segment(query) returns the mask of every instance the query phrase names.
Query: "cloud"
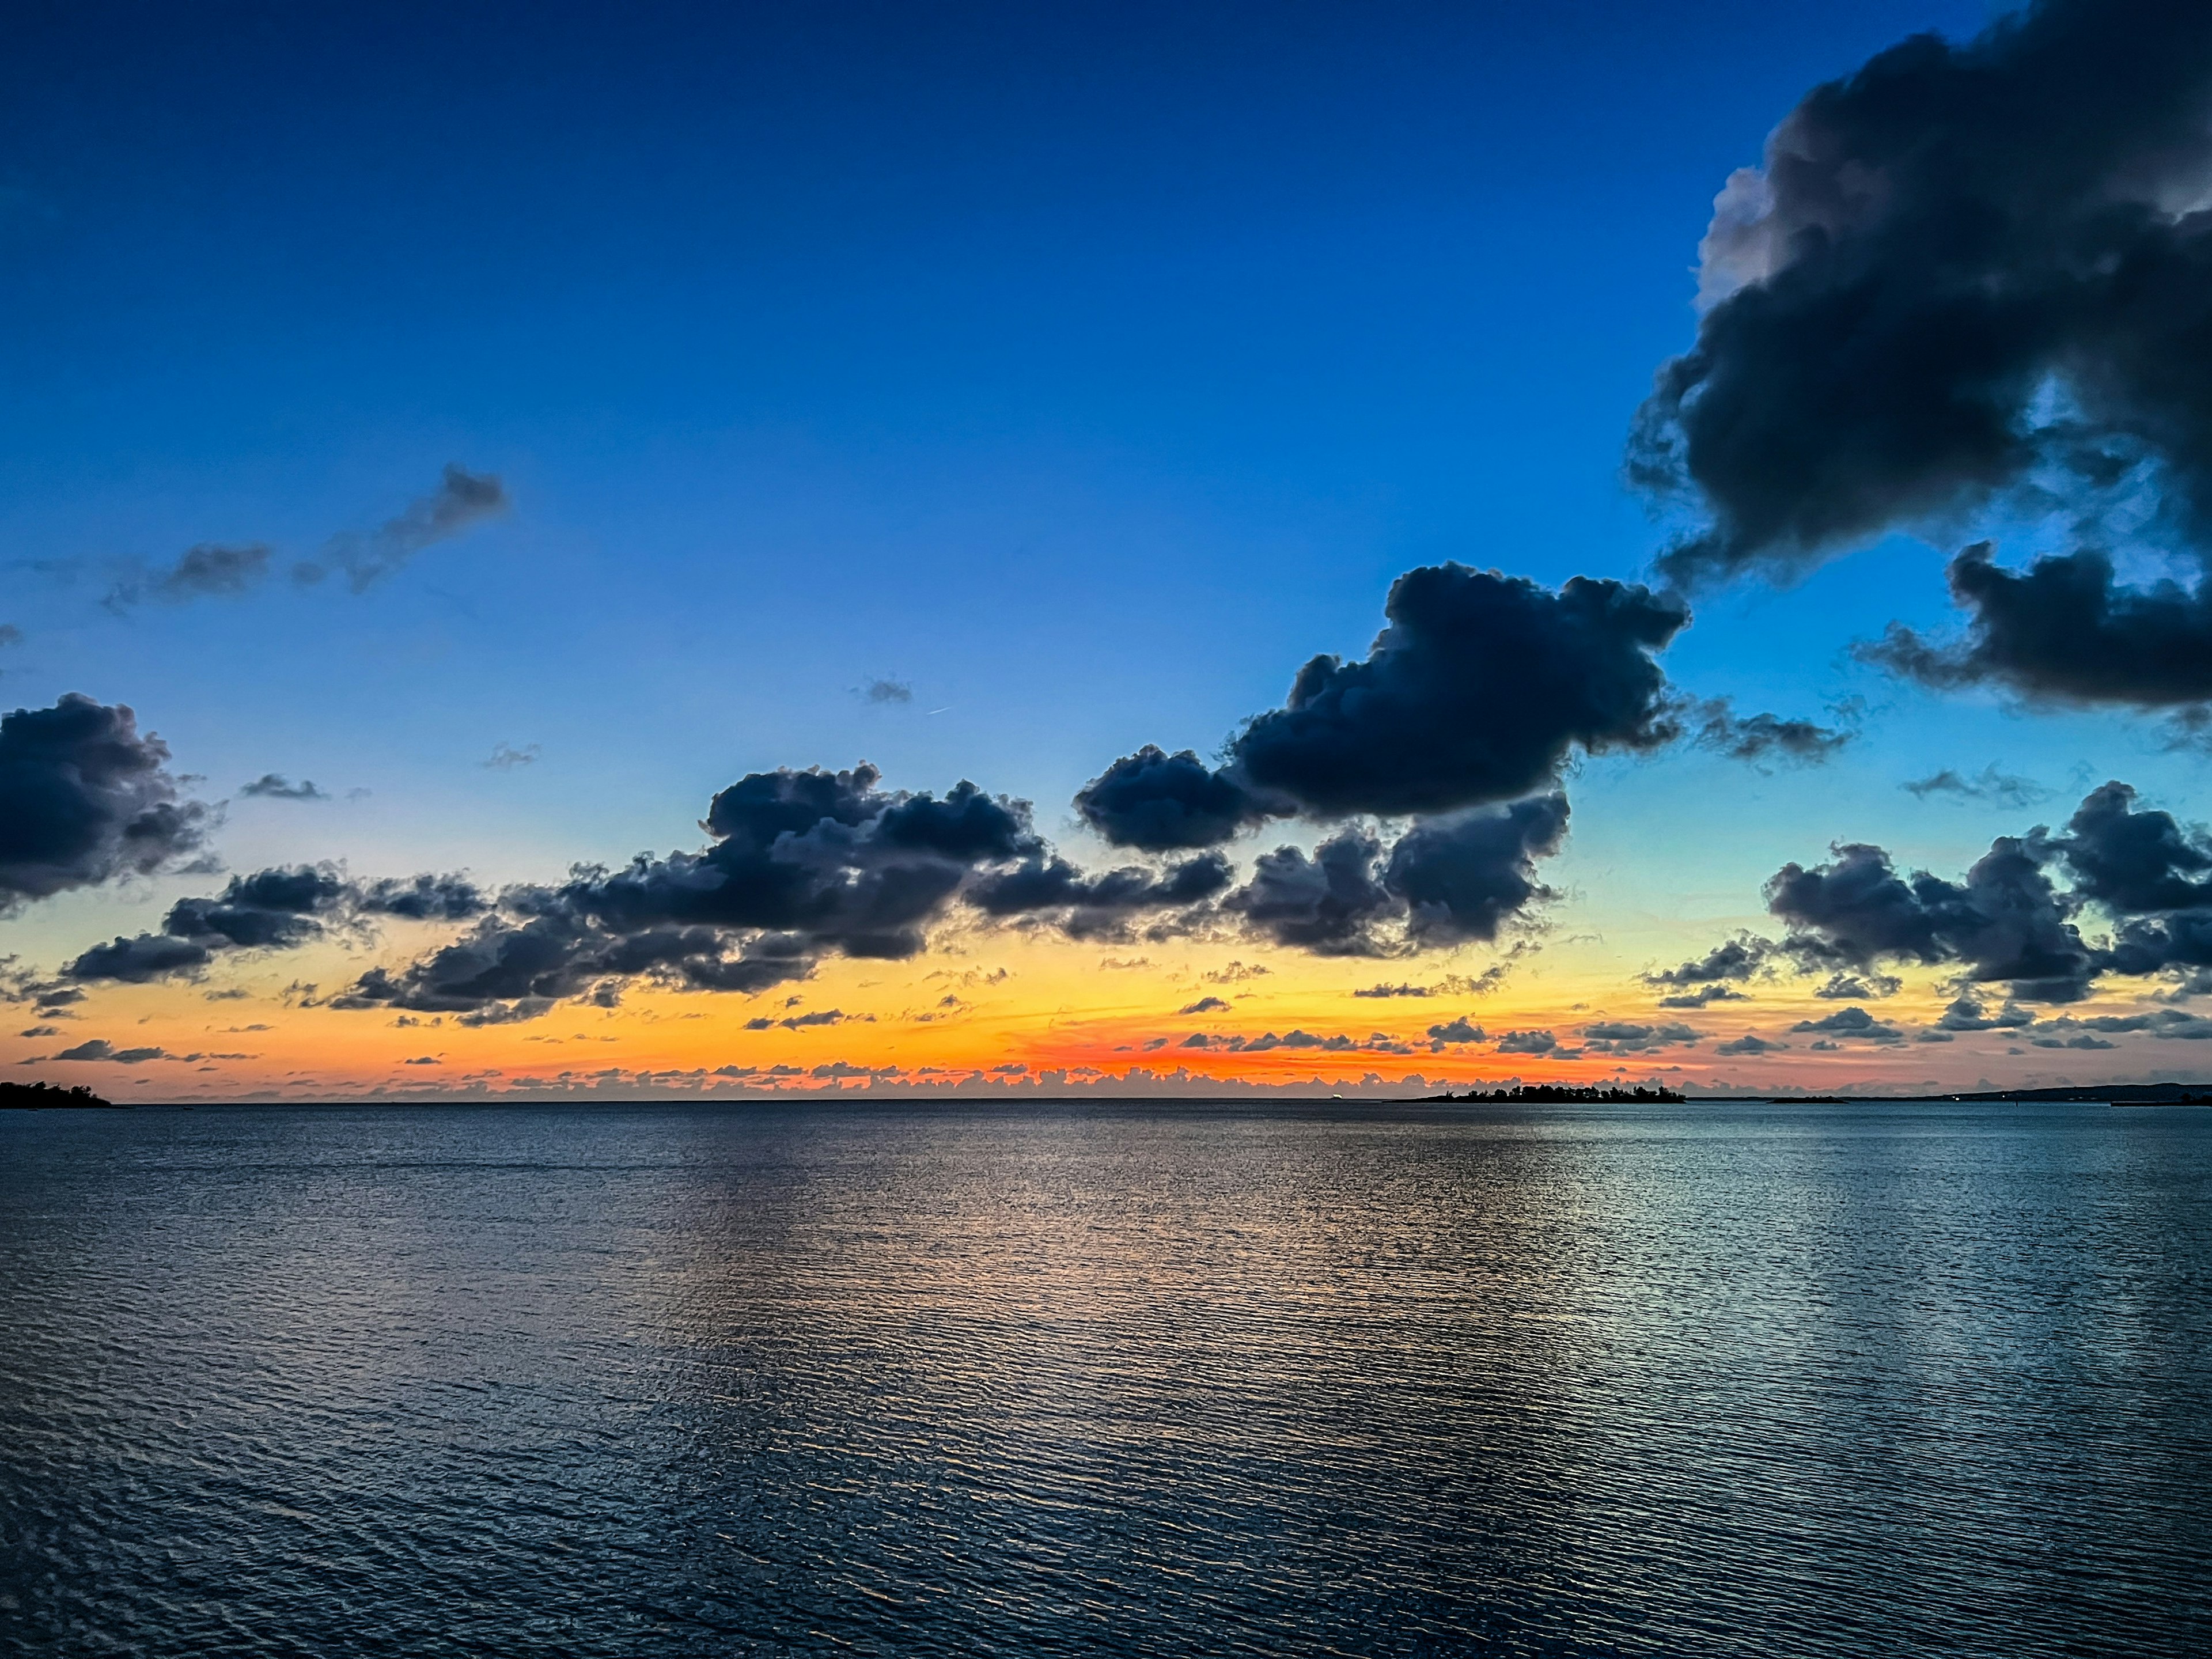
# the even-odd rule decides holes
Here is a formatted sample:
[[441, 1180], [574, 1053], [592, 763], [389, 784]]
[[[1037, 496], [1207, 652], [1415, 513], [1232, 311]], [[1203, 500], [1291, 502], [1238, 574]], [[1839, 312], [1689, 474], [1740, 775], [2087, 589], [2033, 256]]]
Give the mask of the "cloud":
[[1970, 779], [1950, 769], [1943, 769], [1923, 779], [1905, 781], [1899, 787], [1923, 800], [1932, 795], [1945, 795], [1965, 800], [1989, 801], [2012, 808], [2026, 808], [2050, 799], [2053, 792], [2027, 778], [2001, 773], [1994, 763]]
[[160, 932], [118, 938], [86, 951], [62, 970], [66, 979], [139, 983], [197, 973], [230, 951], [294, 949], [323, 937], [329, 928], [379, 915], [417, 921], [457, 921], [483, 915], [489, 903], [474, 885], [459, 876], [427, 875], [355, 884], [328, 866], [276, 867], [233, 878], [217, 896], [181, 899], [171, 907]]
[[1734, 1057], [1762, 1054], [1786, 1048], [1789, 1045], [1761, 1038], [1755, 1034], [1747, 1033], [1741, 1036], [1717, 1044], [1714, 1051], [1717, 1056]]
[[[1779, 942], [1744, 934], [1676, 969], [1644, 975], [1647, 984], [1686, 988], [1745, 978], [1777, 963], [1830, 975], [1815, 996], [1844, 1000], [1893, 994], [1899, 985], [1882, 963], [1959, 969], [1967, 984], [2002, 984], [2013, 1000], [2063, 1003], [2081, 1000], [2102, 975], [2178, 975], [2184, 994], [2212, 967], [2212, 834], [2140, 804], [2132, 787], [2112, 781], [2087, 793], [2060, 832], [2039, 825], [2022, 836], [2000, 836], [1958, 882], [1921, 871], [1899, 872], [1886, 848], [1867, 843], [1838, 842], [1823, 865], [1787, 864], [1765, 885], [1769, 910], [1790, 928]], [[1968, 1031], [2021, 1020], [1984, 1021], [1971, 994], [1960, 999], [1938, 1029]], [[2081, 932], [2100, 915], [2109, 920], [2109, 937]]]
[[332, 538], [318, 560], [301, 562], [293, 568], [294, 580], [304, 585], [313, 585], [333, 574], [343, 575], [352, 592], [362, 593], [398, 570], [424, 548], [457, 535], [510, 507], [512, 500], [496, 476], [472, 474], [456, 464], [447, 465], [437, 489], [410, 503], [403, 512], [366, 537], [345, 535]]
[[1082, 819], [1113, 844], [1153, 851], [1203, 848], [1225, 842], [1249, 825], [1294, 811], [1290, 801], [1258, 796], [1228, 770], [1208, 768], [1191, 750], [1170, 755], [1150, 744], [1117, 761], [1076, 794], [1074, 804]]
[[1221, 998], [1207, 995], [1177, 1010], [1179, 1016], [1187, 1016], [1218, 1012], [1229, 1012], [1231, 1005]]
[[105, 1039], [92, 1039], [60, 1052], [52, 1057], [55, 1060], [75, 1061], [101, 1061], [132, 1065], [174, 1057], [160, 1047], [115, 1048]]
[[1953, 642], [1934, 642], [1900, 623], [1892, 623], [1881, 640], [1856, 647], [1860, 659], [1939, 689], [1994, 684], [2033, 700], [2085, 707], [2120, 706], [2149, 709], [2197, 704], [2212, 696], [2212, 586], [2200, 580], [2193, 590], [2169, 579], [2140, 589], [2119, 585], [2109, 555], [2094, 550], [2040, 557], [2018, 574], [1995, 564], [1993, 545], [1986, 542], [1965, 549], [1948, 567], [1950, 591], [1971, 616], [1966, 636]]
[[1750, 1000], [1744, 994], [1718, 981], [1703, 985], [1694, 991], [1673, 994], [1658, 999], [1658, 1006], [1667, 1009], [1693, 1009], [1703, 1008], [1716, 1001]]
[[1646, 984], [1671, 987], [1700, 986], [1724, 981], [1741, 981], [1765, 969], [1776, 948], [1771, 942], [1745, 933], [1715, 946], [1705, 957], [1684, 963], [1675, 969], [1646, 973], [1642, 976]]
[[1268, 975], [1271, 970], [1263, 964], [1247, 964], [1239, 960], [1233, 959], [1223, 968], [1201, 973], [1199, 976], [1202, 982], [1223, 984], [1238, 983]]
[[1936, 1024], [1936, 1029], [1948, 1032], [1983, 1030], [2025, 1027], [2034, 1024], [2034, 1017], [2009, 1001], [1995, 1015], [1989, 1014], [1980, 999], [1969, 991], [1952, 1001]]
[[2194, 534], [2212, 503], [2212, 389], [2185, 368], [2201, 358], [2202, 295], [2212, 270], [2212, 228], [2200, 212], [2212, 141], [2202, 116], [2212, 73], [2212, 34], [2199, 8], [2164, 0], [2045, 0], [1960, 46], [1918, 34], [1808, 94], [1768, 138], [1764, 165], [1729, 179], [1701, 250], [1703, 315], [1694, 348], [1662, 367], [1630, 446], [1631, 475], [1650, 489], [1694, 495], [1709, 520], [1662, 562], [1686, 580], [1758, 568], [1789, 573], [1839, 547], [2011, 498], [2081, 518], [2165, 486], [2183, 529]]
[[512, 770], [536, 763], [542, 757], [541, 746], [534, 742], [518, 748], [502, 741], [496, 744], [489, 756], [479, 764], [486, 769]]
[[327, 801], [331, 798], [311, 781], [304, 780], [295, 785], [280, 775], [269, 773], [242, 786], [238, 793], [240, 798], [264, 799], [298, 801]]
[[1848, 1039], [1887, 1043], [1900, 1041], [1902, 1035], [1897, 1029], [1876, 1020], [1863, 1008], [1852, 1006], [1838, 1010], [1823, 1018], [1800, 1021], [1791, 1028], [1792, 1031], [1823, 1035], [1832, 1039]]
[[1061, 857], [1039, 849], [1012, 867], [981, 876], [969, 889], [967, 900], [985, 914], [996, 918], [1042, 917], [1074, 938], [1118, 937], [1130, 920], [1139, 915], [1192, 910], [1224, 892], [1233, 878], [1227, 860], [1217, 852], [1200, 854], [1159, 871], [1127, 866], [1091, 876]]
[[757, 1018], [746, 1021], [744, 1030], [756, 1031], [778, 1028], [794, 1031], [811, 1028], [839, 1024], [847, 1022], [850, 1018], [839, 1010], [833, 1009], [804, 1013], [779, 1019], [770, 1017]]
[[1364, 831], [1347, 829], [1322, 843], [1310, 856], [1300, 848], [1285, 846], [1258, 856], [1249, 881], [1224, 899], [1224, 908], [1241, 916], [1252, 930], [1275, 944], [1328, 956], [1381, 955], [1389, 948], [1376, 930], [1400, 910], [1398, 902], [1379, 881], [1376, 865], [1382, 851], [1379, 841]]
[[1473, 811], [1417, 824], [1385, 852], [1380, 839], [1362, 828], [1346, 828], [1308, 853], [1288, 845], [1258, 856], [1249, 882], [1224, 898], [1222, 906], [1263, 938], [1280, 945], [1333, 956], [1379, 956], [1412, 946], [1490, 941], [1534, 904], [1557, 896], [1535, 878], [1534, 860], [1556, 852], [1565, 833], [1568, 809], [1565, 795], [1551, 794], [1497, 809]]
[[1694, 743], [1732, 759], [1753, 763], [1778, 760], [1809, 765], [1826, 761], [1853, 740], [1855, 734], [1851, 730], [1822, 726], [1802, 718], [1783, 718], [1769, 713], [1738, 717], [1727, 699], [1683, 702], [1679, 711]]
[[1884, 848], [1863, 843], [1837, 844], [1832, 862], [1809, 868], [1791, 862], [1771, 878], [1765, 888], [1770, 910], [1797, 931], [1792, 943], [1809, 963], [1823, 957], [1863, 972], [1884, 959], [1931, 965], [1960, 963], [1973, 981], [2009, 982], [2015, 995], [2029, 1000], [2064, 1002], [2085, 996], [2097, 965], [2045, 869], [2050, 851], [2036, 841], [2001, 836], [1958, 884], [1921, 872], [1900, 877]]
[[1686, 607], [1639, 586], [1576, 576], [1554, 592], [1527, 579], [1452, 563], [1417, 568], [1397, 578], [1385, 603], [1387, 624], [1363, 660], [1315, 656], [1297, 674], [1285, 707], [1255, 716], [1232, 741], [1224, 766], [1208, 769], [1190, 750], [1170, 756], [1152, 746], [1116, 763], [1078, 796], [1079, 811], [1110, 842], [1152, 849], [1214, 844], [1268, 817], [1435, 814], [1505, 801], [1547, 788], [1572, 751], [1650, 750], [1680, 735], [1656, 656], [1689, 621]]
[[752, 993], [808, 975], [827, 954], [878, 960], [910, 958], [973, 883], [1017, 872], [1037, 876], [1024, 890], [989, 890], [999, 917], [1088, 908], [1093, 913], [1158, 902], [1180, 877], [1160, 878], [1143, 894], [1109, 878], [1061, 877], [1030, 826], [1028, 804], [989, 795], [964, 781], [942, 797], [879, 790], [877, 769], [864, 764], [845, 772], [786, 769], [750, 775], [714, 796], [703, 824], [714, 842], [702, 852], [640, 856], [623, 869], [580, 866], [564, 884], [511, 887], [469, 933], [397, 970], [371, 969], [332, 1006], [349, 1008], [389, 1006], [459, 1016], [465, 1024], [533, 1018], [561, 1000], [639, 977], [685, 988]]
[[1570, 809], [1565, 794], [1554, 793], [1414, 827], [1395, 845], [1382, 878], [1385, 889], [1407, 905], [1408, 938], [1422, 945], [1493, 941], [1505, 923], [1523, 915], [1533, 902], [1558, 896], [1534, 878], [1534, 859], [1557, 853], [1565, 834]]
[[164, 572], [131, 576], [117, 584], [102, 602], [109, 609], [120, 611], [149, 599], [175, 605], [205, 597], [235, 597], [246, 592], [265, 579], [270, 557], [270, 548], [258, 544], [238, 546], [204, 544], [191, 547]]
[[905, 704], [912, 702], [914, 693], [910, 684], [893, 678], [878, 678], [867, 681], [860, 691], [864, 699], [871, 704], [881, 705], [892, 703]]
[[179, 800], [178, 781], [168, 771], [169, 750], [156, 736], [139, 734], [130, 707], [103, 705], [81, 694], [69, 693], [50, 708], [20, 708], [0, 719], [0, 915], [31, 900], [136, 873], [152, 873], [202, 849], [210, 819], [205, 807]]
[[1819, 1000], [1847, 1001], [1873, 1000], [1895, 995], [1902, 988], [1902, 981], [1893, 975], [1869, 973], [1852, 973], [1838, 971], [1811, 994]]
[[1500, 1036], [1497, 1042], [1495, 1052], [1501, 1054], [1541, 1055], [1571, 1052], [1560, 1050], [1555, 1034], [1551, 1030], [1512, 1030]]
[[1632, 1022], [1601, 1021], [1583, 1027], [1581, 1032], [1587, 1051], [1603, 1054], [1635, 1054], [1668, 1047], [1692, 1045], [1702, 1039], [1705, 1034], [1679, 1022], [1649, 1024]]
[[1231, 746], [1234, 763], [1249, 787], [1280, 794], [1312, 816], [1433, 813], [1512, 799], [1547, 786], [1571, 750], [1650, 750], [1669, 739], [1662, 673], [1653, 659], [1689, 621], [1680, 604], [1629, 584], [1575, 577], [1553, 593], [1526, 579], [1451, 564], [1416, 568], [1396, 579], [1385, 605], [1388, 623], [1363, 661], [1317, 655], [1297, 673], [1285, 708], [1255, 717]]
[[1204, 1033], [1191, 1034], [1176, 1045], [1180, 1048], [1237, 1053], [1262, 1053], [1282, 1049], [1308, 1049], [1333, 1053], [1368, 1052], [1408, 1054], [1413, 1048], [1382, 1033], [1372, 1033], [1365, 1039], [1356, 1039], [1341, 1033], [1326, 1036], [1298, 1029], [1279, 1035], [1269, 1030], [1257, 1037]]
[[1432, 1044], [1440, 1046], [1447, 1044], [1469, 1044], [1485, 1042], [1488, 1039], [1483, 1028], [1462, 1017], [1450, 1021], [1431, 1025], [1425, 1033]]

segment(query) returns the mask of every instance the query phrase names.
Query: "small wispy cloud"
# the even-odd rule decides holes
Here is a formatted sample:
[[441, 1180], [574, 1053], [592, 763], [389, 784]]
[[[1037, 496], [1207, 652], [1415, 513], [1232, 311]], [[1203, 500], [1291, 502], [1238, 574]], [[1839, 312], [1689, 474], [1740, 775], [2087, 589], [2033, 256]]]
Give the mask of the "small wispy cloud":
[[242, 786], [238, 793], [240, 799], [258, 799], [297, 801], [327, 801], [332, 798], [312, 781], [304, 779], [295, 783], [272, 771]]
[[487, 769], [512, 770], [536, 763], [541, 758], [542, 751], [540, 744], [533, 743], [517, 747], [501, 741], [480, 765]]

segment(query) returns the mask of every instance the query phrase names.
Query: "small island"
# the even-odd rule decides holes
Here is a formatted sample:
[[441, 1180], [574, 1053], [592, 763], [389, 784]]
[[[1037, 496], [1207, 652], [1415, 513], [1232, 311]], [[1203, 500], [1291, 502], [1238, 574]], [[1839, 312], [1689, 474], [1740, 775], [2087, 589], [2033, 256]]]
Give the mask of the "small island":
[[64, 1108], [92, 1108], [113, 1109], [115, 1103], [96, 1095], [87, 1086], [65, 1087], [44, 1082], [27, 1084], [0, 1079], [0, 1109], [35, 1109]]
[[1663, 1089], [1638, 1087], [1632, 1089], [1592, 1085], [1523, 1085], [1486, 1091], [1473, 1090], [1462, 1094], [1444, 1093], [1419, 1098], [1426, 1103], [1682, 1103], [1686, 1097], [1681, 1093]]

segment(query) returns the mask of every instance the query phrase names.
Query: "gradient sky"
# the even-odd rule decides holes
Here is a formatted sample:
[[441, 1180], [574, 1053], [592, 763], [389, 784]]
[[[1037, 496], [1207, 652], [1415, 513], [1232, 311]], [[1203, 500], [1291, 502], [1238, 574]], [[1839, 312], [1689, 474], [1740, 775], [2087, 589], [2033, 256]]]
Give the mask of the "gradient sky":
[[[890, 1085], [1173, 1071], [1225, 1083], [1650, 1078], [1693, 1088], [1890, 1089], [2195, 1075], [2194, 1047], [2140, 1030], [2094, 1052], [2036, 1048], [2020, 1027], [1916, 1043], [1957, 990], [1955, 965], [1896, 966], [1903, 988], [1863, 1005], [1901, 1038], [1818, 1049], [1790, 1029], [1845, 1006], [1784, 975], [1686, 1017], [1638, 975], [1698, 956], [1739, 928], [1775, 934], [1761, 883], [1851, 841], [1948, 876], [2113, 777], [2187, 821], [2201, 815], [2205, 758], [2142, 711], [2027, 707], [1994, 690], [1928, 690], [1850, 657], [1888, 623], [1954, 629], [1941, 535], [1875, 534], [1796, 580], [1716, 585], [1662, 663], [1679, 690], [1853, 732], [1824, 764], [1747, 763], [1692, 745], [1571, 763], [1572, 831], [1541, 877], [1559, 894], [1495, 943], [1382, 958], [1315, 957], [1216, 925], [1174, 939], [1085, 939], [951, 920], [909, 960], [846, 960], [757, 996], [654, 987], [495, 1026], [314, 1006], [374, 963], [398, 967], [458, 930], [398, 921], [142, 986], [100, 985], [39, 1017], [40, 985], [92, 944], [159, 927], [169, 903], [263, 866], [332, 860], [358, 877], [462, 870], [487, 888], [699, 844], [709, 797], [747, 772], [872, 761], [892, 787], [943, 791], [961, 779], [1035, 803], [1036, 828], [1083, 864], [1117, 862], [1069, 808], [1079, 787], [1144, 743], [1213, 753], [1316, 653], [1365, 653], [1399, 573], [1449, 560], [1535, 579], [1644, 579], [1671, 533], [1621, 477], [1624, 442], [1659, 364], [1692, 343], [1698, 247], [1721, 187], [1808, 91], [1916, 30], [1970, 37], [1997, 14], [1984, 5], [1600, 3], [1545, 6], [20, 7], [0, 76], [0, 703], [35, 709], [70, 691], [131, 707], [222, 817], [208, 869], [88, 884], [0, 917], [26, 999], [0, 1061], [130, 1098], [440, 1090], [823, 1087], [864, 1070]], [[512, 509], [428, 544], [365, 592], [284, 580], [173, 603], [144, 591], [191, 546], [265, 544], [278, 571], [403, 514], [453, 465], [501, 479]], [[1677, 1021], [1695, 1037], [1565, 1060], [1499, 1049], [1504, 1032]], [[2135, 980], [2042, 1019], [2188, 1006], [2171, 980]], [[2023, 782], [2001, 799], [1902, 787], [1991, 769]], [[239, 796], [266, 774], [317, 785], [319, 800]], [[1327, 832], [1304, 823], [1235, 843], [1236, 860]], [[86, 1043], [163, 1051], [136, 1064], [56, 1057]], [[1291, 1032], [1354, 1037], [1356, 1053], [1249, 1042]], [[1464, 1017], [1486, 1040], [1441, 1046], [1429, 1028]], [[1353, 998], [1378, 983], [1436, 987], [1431, 997]], [[1720, 1057], [1747, 1030], [1786, 1048]]]

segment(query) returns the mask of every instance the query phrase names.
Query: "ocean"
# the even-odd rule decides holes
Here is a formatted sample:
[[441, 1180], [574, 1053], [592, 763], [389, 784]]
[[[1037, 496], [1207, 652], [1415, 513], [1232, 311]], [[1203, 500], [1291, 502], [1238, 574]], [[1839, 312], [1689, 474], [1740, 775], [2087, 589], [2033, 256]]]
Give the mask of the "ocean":
[[803, 1103], [257, 1108], [0, 1113], [0, 1653], [49, 1655], [2199, 1655], [2212, 1650], [2212, 1109], [1936, 1103], [1523, 1107]]

